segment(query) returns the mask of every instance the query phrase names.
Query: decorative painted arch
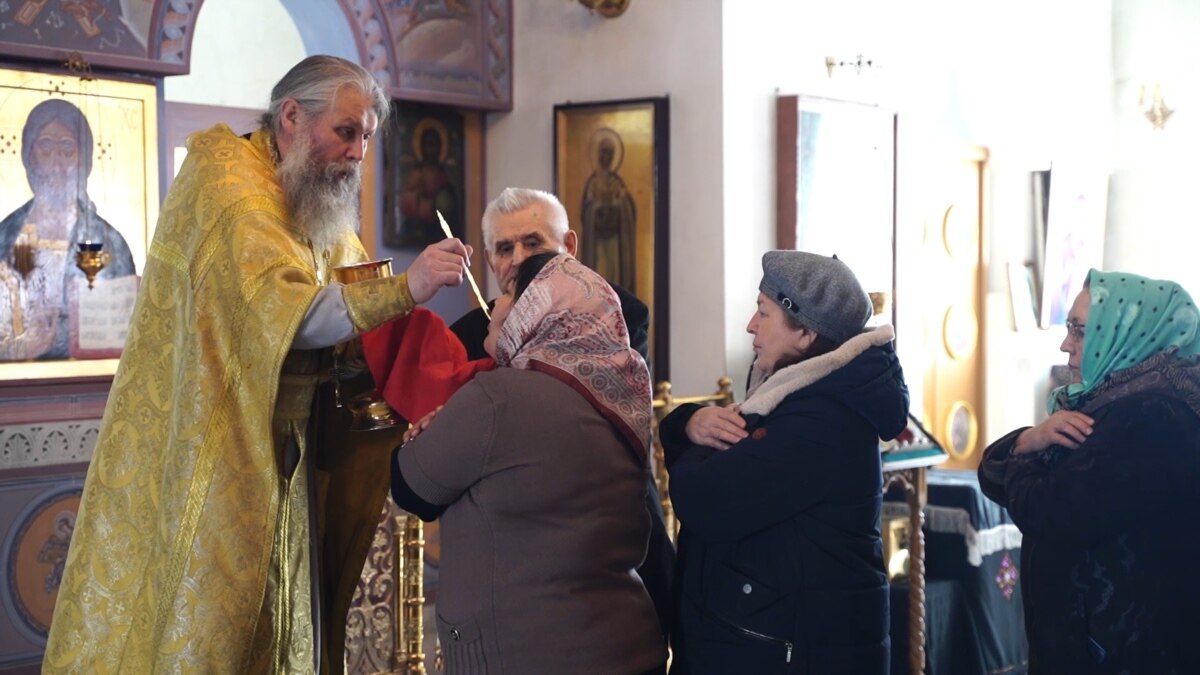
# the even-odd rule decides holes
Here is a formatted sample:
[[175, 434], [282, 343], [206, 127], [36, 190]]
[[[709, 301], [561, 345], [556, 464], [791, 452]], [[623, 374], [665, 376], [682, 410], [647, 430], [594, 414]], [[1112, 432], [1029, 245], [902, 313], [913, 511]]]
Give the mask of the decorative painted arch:
[[[512, 109], [512, 0], [336, 0], [351, 28], [359, 63], [372, 72], [394, 98], [489, 110]], [[162, 76], [188, 74], [196, 19], [204, 0], [155, 0], [149, 11], [128, 11], [126, 0], [94, 0], [90, 3], [66, 3], [61, 0], [27, 0], [6, 3], [0, 14], [0, 53], [16, 58], [64, 65], [75, 52], [94, 68]], [[299, 26], [307, 20], [284, 0], [284, 5]]]

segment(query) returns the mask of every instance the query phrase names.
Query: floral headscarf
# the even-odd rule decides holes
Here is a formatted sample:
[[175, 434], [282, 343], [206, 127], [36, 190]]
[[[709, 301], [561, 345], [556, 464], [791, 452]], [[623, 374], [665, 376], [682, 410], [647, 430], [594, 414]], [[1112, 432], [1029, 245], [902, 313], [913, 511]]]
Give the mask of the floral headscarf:
[[504, 323], [496, 346], [496, 360], [499, 366], [542, 371], [569, 385], [582, 394], [627, 440], [643, 464], [647, 464], [651, 438], [652, 403], [649, 373], [644, 359], [631, 348], [618, 297], [603, 278], [569, 255], [560, 255], [547, 262], [512, 307]]
[[1200, 355], [1200, 315], [1190, 295], [1177, 283], [1118, 272], [1101, 272], [1091, 268], [1088, 275], [1091, 296], [1082, 349], [1081, 382], [1054, 389], [1048, 402], [1048, 410], [1052, 413], [1060, 408], [1077, 409], [1079, 402], [1115, 373], [1136, 366], [1156, 355], [1170, 350], [1180, 357]]

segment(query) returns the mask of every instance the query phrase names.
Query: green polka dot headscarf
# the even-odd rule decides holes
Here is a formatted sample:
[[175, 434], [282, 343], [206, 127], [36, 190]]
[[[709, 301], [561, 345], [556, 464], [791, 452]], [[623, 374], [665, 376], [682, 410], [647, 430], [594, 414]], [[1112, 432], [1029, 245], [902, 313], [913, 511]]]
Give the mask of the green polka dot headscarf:
[[1062, 407], [1073, 408], [1081, 398], [1107, 379], [1110, 374], [1138, 364], [1148, 358], [1171, 348], [1177, 348], [1179, 356], [1200, 355], [1200, 315], [1191, 296], [1177, 283], [1118, 272], [1101, 272], [1092, 268], [1088, 275], [1090, 302], [1084, 337], [1081, 365], [1081, 382], [1058, 388], [1051, 395], [1048, 407], [1051, 413]]

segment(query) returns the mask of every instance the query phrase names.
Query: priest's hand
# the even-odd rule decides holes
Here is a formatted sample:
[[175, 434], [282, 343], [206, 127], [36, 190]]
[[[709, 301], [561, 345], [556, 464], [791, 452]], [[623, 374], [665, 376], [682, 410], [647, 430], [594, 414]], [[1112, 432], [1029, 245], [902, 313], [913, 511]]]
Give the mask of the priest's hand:
[[748, 436], [745, 430], [746, 422], [740, 413], [740, 405], [730, 404], [724, 407], [712, 406], [702, 407], [693, 414], [686, 424], [685, 431], [688, 437], [693, 443], [724, 450]]
[[429, 300], [442, 286], [459, 286], [463, 281], [463, 276], [466, 272], [472, 248], [456, 238], [448, 238], [427, 246], [407, 270], [407, 280], [410, 294], [416, 303], [421, 304]]

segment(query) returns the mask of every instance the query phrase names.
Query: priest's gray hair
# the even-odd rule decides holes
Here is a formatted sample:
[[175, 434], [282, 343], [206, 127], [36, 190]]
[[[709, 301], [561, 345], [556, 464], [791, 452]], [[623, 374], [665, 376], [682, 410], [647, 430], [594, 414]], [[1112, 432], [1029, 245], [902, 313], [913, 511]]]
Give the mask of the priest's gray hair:
[[391, 103], [385, 91], [368, 71], [357, 64], [339, 57], [327, 55], [314, 55], [306, 58], [291, 68], [272, 89], [269, 107], [260, 119], [261, 126], [277, 134], [280, 129], [280, 116], [283, 103], [288, 99], [296, 100], [305, 115], [310, 117], [322, 114], [331, 108], [338, 92], [345, 86], [355, 87], [370, 99], [382, 127], [390, 111]]
[[495, 218], [517, 212], [535, 204], [544, 204], [551, 212], [550, 223], [552, 231], [562, 243], [569, 228], [569, 219], [564, 206], [554, 194], [536, 189], [507, 187], [488, 204], [482, 216], [482, 229], [485, 249], [492, 251], [495, 238]]

